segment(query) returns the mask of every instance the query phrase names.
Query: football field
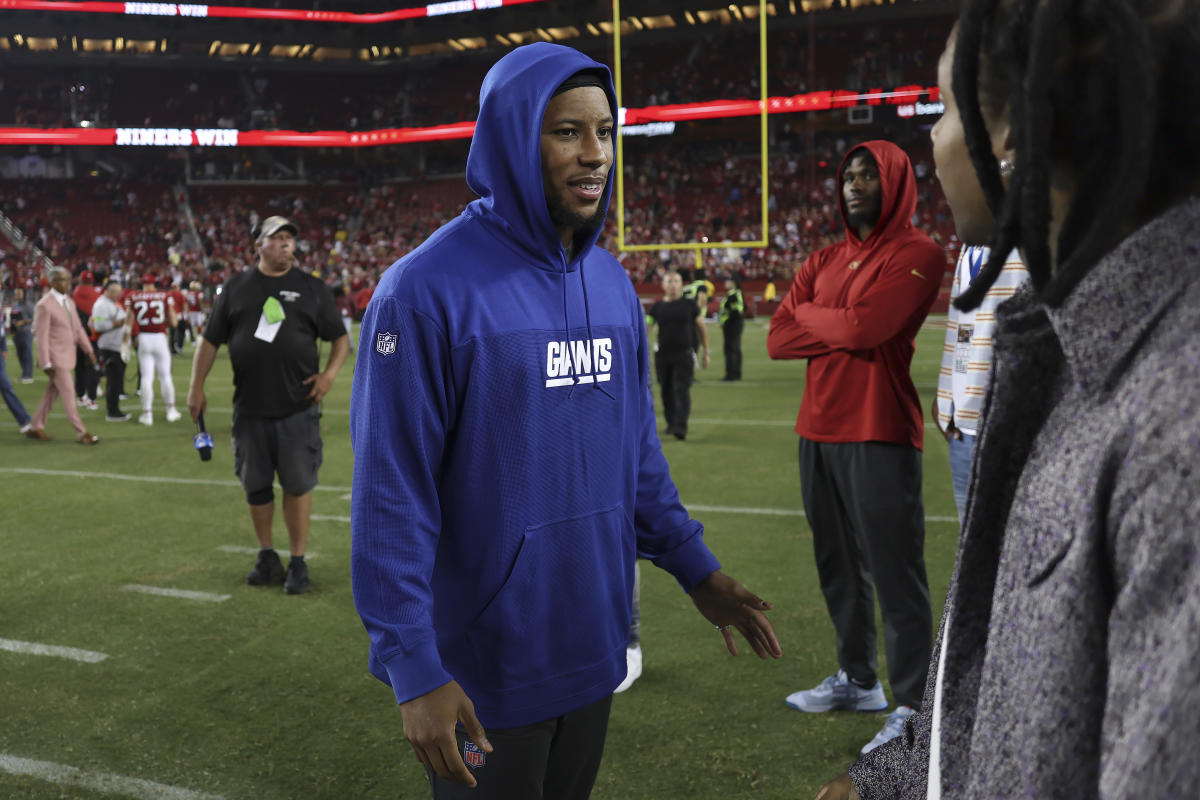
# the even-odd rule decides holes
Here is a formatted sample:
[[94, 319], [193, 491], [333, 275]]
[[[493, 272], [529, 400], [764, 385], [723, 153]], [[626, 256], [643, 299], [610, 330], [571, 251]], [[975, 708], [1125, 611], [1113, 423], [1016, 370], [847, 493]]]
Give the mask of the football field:
[[[400, 714], [390, 690], [367, 673], [367, 637], [354, 609], [349, 575], [352, 457], [347, 425], [354, 356], [347, 362], [323, 408], [324, 463], [315, 495], [309, 547], [312, 592], [298, 597], [244, 584], [256, 545], [229, 451], [232, 374], [223, 349], [207, 383], [209, 427], [217, 444], [211, 462], [198, 459], [184, 403], [192, 350], [173, 367], [183, 422], [166, 424], [159, 396], [154, 427], [104, 422], [104, 412], [80, 411], [100, 445], [80, 448], [59, 405], [46, 428], [55, 441], [42, 443], [21, 437], [7, 414], [0, 432], [0, 798], [338, 798], [426, 798], [425, 775], [403, 738]], [[802, 714], [784, 706], [785, 695], [814, 685], [836, 669], [833, 633], [820, 592], [798, 486], [794, 421], [803, 385], [804, 362], [770, 362], [765, 355], [766, 320], [750, 320], [744, 337], [745, 381], [723, 384], [720, 330], [712, 324], [713, 367], [697, 374], [688, 440], [663, 445], [684, 502], [706, 526], [706, 540], [731, 575], [777, 606], [770, 614], [785, 655], [781, 661], [760, 662], [747, 647], [734, 659], [670, 576], [644, 563], [642, 602], [643, 677], [615, 699], [605, 756], [593, 795], [598, 800], [701, 798], [812, 798], [821, 784], [839, 774], [883, 724], [886, 714]], [[945, 443], [927, 423], [924, 469], [927, 559], [937, 627], [958, 535]], [[935, 392], [943, 331], [936, 317], [921, 331], [912, 373], [926, 411]], [[15, 386], [31, 414], [47, 383], [40, 373], [36, 384]], [[276, 514], [276, 547], [288, 547], [281, 513]], [[10, 341], [7, 374], [19, 375]], [[138, 398], [122, 403], [136, 418]]]

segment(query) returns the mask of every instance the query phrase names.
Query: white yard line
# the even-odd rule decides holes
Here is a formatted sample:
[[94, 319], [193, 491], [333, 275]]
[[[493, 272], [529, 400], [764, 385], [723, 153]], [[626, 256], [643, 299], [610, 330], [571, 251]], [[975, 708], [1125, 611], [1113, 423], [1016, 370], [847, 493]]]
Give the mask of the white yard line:
[[[229, 480], [137, 475], [97, 472], [15, 467], [0, 467], [0, 473], [25, 474], [59, 477], [98, 478], [114, 481], [122, 481], [169, 484], [199, 485], [242, 488], [236, 480]], [[346, 493], [350, 490], [350, 486], [332, 486], [318, 485], [313, 491]]]
[[231, 599], [232, 595], [188, 590], [184, 590], [144, 585], [130, 584], [121, 587], [122, 591], [134, 592], [152, 595], [206, 602], [222, 602]]
[[[191, 484], [240, 487], [236, 481], [129, 475], [75, 471], [12, 467], [0, 467], [0, 473], [34, 474], [67, 477], [96, 478], [141, 482]], [[739, 514], [779, 516], [804, 516], [803, 510], [747, 507], [688, 505], [684, 507], [697, 511]], [[692, 420], [718, 424], [759, 424], [766, 425], [793, 424], [770, 421], [754, 421]], [[349, 487], [318, 485], [313, 491], [342, 492], [342, 500], [350, 500]], [[350, 516], [314, 515], [310, 518], [315, 521], [350, 522]], [[926, 522], [957, 522], [957, 516], [926, 516]]]
[[0, 753], [0, 771], [16, 775], [28, 776], [61, 785], [109, 794], [116, 794], [141, 800], [224, 800], [221, 796], [115, 774], [87, 771], [68, 765], [22, 758], [8, 754]]
[[[221, 545], [215, 549], [227, 553], [251, 555], [256, 555], [259, 551], [258, 547], [228, 545]], [[282, 557], [290, 557], [290, 551], [286, 550], [276, 550], [277, 554]], [[305, 555], [306, 560], [316, 558], [318, 554], [308, 551]]]
[[98, 663], [109, 658], [108, 654], [75, 648], [14, 640], [0, 638], [0, 650], [25, 654], [59, 657], [87, 663]]
[[[708, 513], [727, 513], [731, 514], [805, 517], [805, 512], [801, 509], [787, 509], [756, 507], [740, 507], [705, 505], [683, 503], [684, 507], [690, 511]], [[958, 518], [954, 516], [927, 516], [924, 521], [940, 523], [958, 522]]]

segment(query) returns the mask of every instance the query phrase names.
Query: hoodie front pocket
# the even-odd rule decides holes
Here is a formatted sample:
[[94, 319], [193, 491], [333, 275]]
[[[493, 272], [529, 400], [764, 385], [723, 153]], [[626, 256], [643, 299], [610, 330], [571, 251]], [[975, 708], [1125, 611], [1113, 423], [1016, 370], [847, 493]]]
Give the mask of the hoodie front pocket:
[[510, 576], [467, 631], [480, 669], [500, 691], [520, 688], [596, 666], [627, 644], [632, 587], [630, 583], [635, 555], [632, 526], [620, 505], [608, 509], [527, 528]]

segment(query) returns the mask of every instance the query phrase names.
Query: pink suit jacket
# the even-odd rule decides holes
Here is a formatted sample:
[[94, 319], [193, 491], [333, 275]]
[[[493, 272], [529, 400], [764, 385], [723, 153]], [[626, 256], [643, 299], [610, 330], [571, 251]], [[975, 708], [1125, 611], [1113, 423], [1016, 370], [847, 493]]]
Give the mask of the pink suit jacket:
[[33, 329], [36, 349], [36, 366], [40, 369], [49, 364], [55, 368], [74, 369], [76, 362], [76, 346], [86, 351], [91, 348], [91, 343], [77, 315], [73, 301], [67, 297], [69, 309], [64, 307], [53, 293], [47, 292], [35, 306]]

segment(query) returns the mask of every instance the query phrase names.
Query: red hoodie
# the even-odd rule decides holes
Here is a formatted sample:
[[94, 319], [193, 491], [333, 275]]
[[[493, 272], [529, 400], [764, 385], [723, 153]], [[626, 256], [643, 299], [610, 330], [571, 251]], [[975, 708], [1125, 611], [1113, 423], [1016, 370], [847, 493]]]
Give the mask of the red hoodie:
[[915, 180], [909, 157], [893, 143], [868, 141], [848, 153], [839, 170], [839, 177], [856, 149], [869, 150], [879, 169], [882, 195], [880, 219], [864, 242], [848, 224], [839, 182], [839, 208], [847, 230], [846, 240], [812, 254], [799, 269], [787, 295], [771, 321], [767, 344], [771, 359], [808, 359], [805, 387], [795, 430], [804, 438], [822, 442], [881, 441], [923, 448], [923, 413], [910, 373], [915, 338], [939, 290], [947, 264], [942, 249], [910, 223], [917, 205]]

